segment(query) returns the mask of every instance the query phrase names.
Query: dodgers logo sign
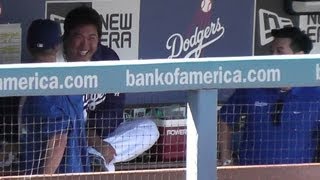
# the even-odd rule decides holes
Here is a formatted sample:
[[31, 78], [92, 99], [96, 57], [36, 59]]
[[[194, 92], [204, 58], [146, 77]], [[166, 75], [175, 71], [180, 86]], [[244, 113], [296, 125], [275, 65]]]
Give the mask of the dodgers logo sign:
[[202, 0], [200, 4], [199, 3], [199, 8], [198, 13], [195, 21], [200, 21], [200, 19], [207, 19], [207, 21], [200, 25], [194, 22], [194, 25], [192, 33], [186, 34], [177, 32], [170, 35], [166, 42], [166, 49], [168, 50], [169, 54], [168, 58], [190, 58], [192, 57], [197, 58], [201, 57], [202, 50], [206, 48], [222, 38], [225, 32], [225, 28], [221, 22], [221, 18], [218, 17], [213, 21], [210, 16], [214, 8], [214, 0]]

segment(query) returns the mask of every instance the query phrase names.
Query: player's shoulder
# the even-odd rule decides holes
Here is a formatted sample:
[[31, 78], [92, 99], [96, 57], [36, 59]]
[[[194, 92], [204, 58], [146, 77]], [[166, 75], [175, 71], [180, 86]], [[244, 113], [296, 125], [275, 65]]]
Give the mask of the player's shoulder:
[[243, 103], [250, 103], [254, 102], [258, 100], [266, 100], [270, 98], [275, 97], [278, 93], [278, 89], [276, 88], [247, 88], [249, 89], [243, 88], [245, 89], [237, 89], [232, 96], [229, 101], [229, 102], [236, 103], [234, 102]]
[[258, 95], [256, 96], [267, 94], [272, 94], [278, 92], [278, 88], [240, 88], [235, 91], [235, 94], [239, 95], [243, 94], [250, 95]]
[[119, 60], [119, 57], [115, 51], [111, 48], [107, 46], [100, 44], [99, 44], [97, 48], [97, 50], [93, 56], [92, 59], [92, 61], [107, 60]]
[[297, 87], [292, 89], [292, 94], [298, 96], [311, 97], [318, 98], [319, 100], [320, 96], [320, 87]]

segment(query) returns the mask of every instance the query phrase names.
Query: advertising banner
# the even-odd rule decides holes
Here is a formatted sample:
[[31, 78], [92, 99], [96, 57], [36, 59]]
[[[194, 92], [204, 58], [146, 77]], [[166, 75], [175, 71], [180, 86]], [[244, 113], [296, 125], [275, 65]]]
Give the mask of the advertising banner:
[[299, 18], [299, 26], [301, 30], [305, 31], [306, 34], [310, 37], [313, 42], [313, 48], [311, 52], [309, 53], [314, 54], [319, 54], [320, 52], [320, 15], [318, 14], [311, 14], [309, 15], [301, 15]]
[[141, 28], [140, 33], [142, 37], [140, 39], [140, 58], [144, 59], [157, 58], [192, 58], [222, 56], [235, 56], [252, 55], [253, 24], [254, 4], [254, 0], [243, 0], [239, 1], [227, 0], [174, 0], [176, 1], [167, 0], [157, 1], [152, 0], [141, 2], [141, 17], [140, 22]]
[[[61, 63], [56, 63], [30, 64], [10, 66], [11, 65], [0, 66], [0, 96], [25, 95], [58, 95], [69, 94], [102, 93], [100, 92], [113, 93], [122, 92], [127, 93], [144, 92], [177, 91], [207, 89], [236, 88], [252, 88], [256, 87], [260, 88], [289, 87], [295, 86], [298, 87], [318, 86], [320, 79], [320, 69], [319, 56], [313, 56], [304, 57], [302, 62], [301, 56], [294, 56], [290, 57], [286, 56], [269, 58], [264, 56], [262, 58], [254, 57], [228, 58], [210, 58], [203, 60], [196, 59], [192, 60], [158, 61], [149, 61], [146, 63], [138, 63], [133, 65], [128, 61], [121, 61], [113, 62], [103, 61], [99, 62]], [[116, 78], [104, 78], [106, 77], [118, 77]]]
[[256, 14], [255, 35], [255, 42], [254, 47], [255, 55], [268, 55], [270, 48], [270, 42], [274, 39], [271, 35], [271, 30], [274, 29], [282, 28], [286, 26], [294, 26], [299, 27], [303, 31], [310, 37], [313, 42], [313, 48], [310, 54], [319, 54], [320, 50], [320, 14], [310, 14], [306, 15], [290, 14], [286, 11], [284, 0], [270, 0], [266, 1], [262, 0], [257, 0], [256, 10]]

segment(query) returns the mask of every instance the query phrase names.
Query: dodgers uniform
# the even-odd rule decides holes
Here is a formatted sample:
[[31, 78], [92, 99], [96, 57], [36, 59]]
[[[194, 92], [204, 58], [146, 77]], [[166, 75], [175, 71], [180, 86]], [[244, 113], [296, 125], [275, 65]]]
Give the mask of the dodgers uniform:
[[25, 174], [37, 174], [42, 173], [43, 169], [45, 152], [47, 147], [47, 143], [50, 137], [64, 133], [67, 133], [68, 138], [66, 148], [64, 152], [63, 158], [56, 172], [57, 173], [67, 173], [90, 172], [90, 167], [87, 148], [87, 137], [85, 129], [85, 123], [83, 115], [83, 101], [82, 96], [31, 96], [26, 98], [22, 110], [20, 130], [21, 154], [21, 170], [25, 171]]
[[222, 108], [220, 111], [221, 120], [227, 122], [230, 128], [242, 132], [237, 134], [239, 141], [232, 143], [234, 148], [233, 151], [237, 152], [240, 165], [274, 164], [299, 163], [308, 163], [313, 161], [316, 155], [316, 150], [318, 143], [319, 118], [320, 98], [320, 88], [307, 87], [305, 88], [293, 88], [287, 92], [276, 88], [268, 89], [239, 89]]
[[[108, 164], [104, 162], [105, 168], [109, 171], [115, 171], [114, 163], [132, 160], [133, 159], [147, 150], [152, 147], [159, 137], [159, 132], [157, 126], [152, 120], [146, 119], [141, 119], [128, 122], [124, 122], [123, 115], [125, 100], [125, 94], [121, 93], [116, 93], [114, 94], [86, 94], [84, 100], [84, 109], [88, 122], [88, 128], [94, 128], [99, 136], [105, 141], [111, 144], [116, 151], [117, 154], [113, 160], [113, 161]], [[118, 56], [112, 49], [105, 46], [99, 45], [97, 51], [92, 57], [92, 61], [105, 60], [119, 60]], [[101, 154], [93, 148], [89, 148], [89, 153], [104, 158]], [[109, 76], [104, 78], [110, 78]]]

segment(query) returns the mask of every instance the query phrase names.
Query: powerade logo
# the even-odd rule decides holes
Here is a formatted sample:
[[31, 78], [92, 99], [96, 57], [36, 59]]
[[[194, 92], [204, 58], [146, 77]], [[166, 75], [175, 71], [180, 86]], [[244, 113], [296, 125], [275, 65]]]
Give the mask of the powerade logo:
[[183, 135], [187, 135], [187, 129], [171, 129], [166, 131], [166, 135], [170, 136]]
[[288, 26], [293, 26], [292, 20], [290, 19], [278, 16], [276, 13], [263, 9], [259, 9], [259, 15], [260, 39], [260, 45], [263, 46], [269, 43], [273, 40], [273, 37], [271, 35], [271, 30], [273, 29], [277, 29], [282, 28]]

